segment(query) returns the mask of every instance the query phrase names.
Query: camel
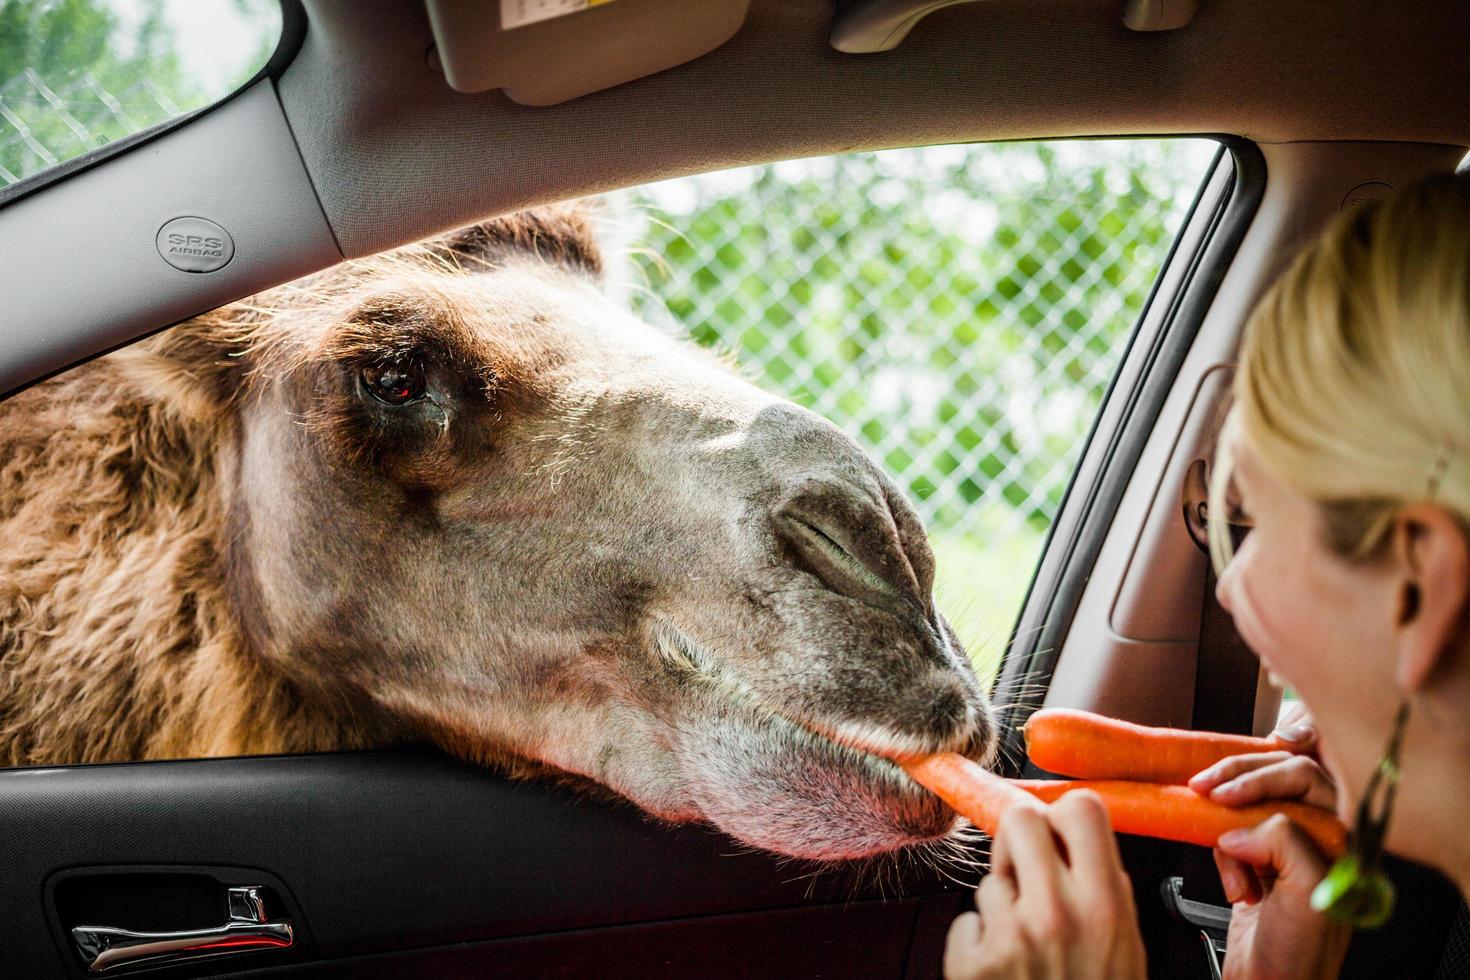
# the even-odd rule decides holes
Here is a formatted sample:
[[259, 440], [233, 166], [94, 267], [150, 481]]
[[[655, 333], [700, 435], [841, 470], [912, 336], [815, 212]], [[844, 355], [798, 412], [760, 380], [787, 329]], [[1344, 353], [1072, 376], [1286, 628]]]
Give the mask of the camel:
[[884, 758], [949, 749], [988, 761], [995, 737], [984, 695], [964, 651], [932, 600], [933, 558], [919, 519], [891, 480], [831, 422], [748, 383], [720, 358], [637, 319], [605, 294], [593, 220], [584, 206], [560, 205], [502, 217], [372, 258], [350, 262], [196, 318], [0, 402], [0, 765], [23, 766], [289, 753], [422, 743], [518, 777], [556, 778], [631, 802], [659, 821], [710, 823], [746, 844], [781, 854], [829, 861], [876, 854], [961, 833], [954, 814]]

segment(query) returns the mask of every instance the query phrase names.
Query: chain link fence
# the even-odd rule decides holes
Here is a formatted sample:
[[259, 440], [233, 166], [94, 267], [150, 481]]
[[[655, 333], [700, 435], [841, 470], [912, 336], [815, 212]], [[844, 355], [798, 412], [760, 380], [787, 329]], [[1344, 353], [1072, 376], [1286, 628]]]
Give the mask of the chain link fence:
[[119, 92], [108, 91], [90, 71], [82, 71], [49, 83], [30, 67], [0, 84], [0, 186], [15, 182], [178, 115], [182, 109], [150, 78], [141, 78]]
[[847, 155], [728, 171], [646, 186], [613, 197], [614, 223], [627, 247], [620, 282], [637, 312], [731, 354], [750, 379], [828, 417], [863, 444], [904, 486], [928, 526], [939, 561], [938, 599], [983, 671], [997, 665], [1048, 528], [1055, 515], [1099, 405], [1180, 223], [1216, 149], [1203, 140], [1135, 140], [950, 146]]

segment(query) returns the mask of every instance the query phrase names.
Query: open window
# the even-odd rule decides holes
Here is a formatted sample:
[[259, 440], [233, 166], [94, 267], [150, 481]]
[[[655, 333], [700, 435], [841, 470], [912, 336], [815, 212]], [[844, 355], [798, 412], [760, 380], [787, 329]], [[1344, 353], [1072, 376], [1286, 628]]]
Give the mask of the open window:
[[898, 479], [924, 519], [937, 560], [935, 596], [988, 685], [997, 672], [1042, 549], [1098, 413], [1196, 196], [1216, 159], [1218, 143], [1202, 139], [1066, 141], [940, 146], [794, 161], [675, 180], [618, 194], [616, 228], [632, 245], [624, 283], [635, 310], [731, 355], [751, 380], [837, 422]]

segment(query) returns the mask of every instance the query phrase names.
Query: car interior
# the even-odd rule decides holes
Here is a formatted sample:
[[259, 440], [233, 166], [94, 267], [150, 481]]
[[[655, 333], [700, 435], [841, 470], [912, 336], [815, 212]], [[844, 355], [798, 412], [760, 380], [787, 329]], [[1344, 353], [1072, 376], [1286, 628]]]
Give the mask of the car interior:
[[[1082, 708], [1146, 724], [1262, 735], [1273, 728], [1283, 701], [1214, 599], [1214, 579], [1200, 542], [1207, 469], [1246, 313], [1287, 261], [1328, 219], [1424, 174], [1456, 170], [1470, 149], [1470, 7], [1453, 2], [1292, 4], [1255, 0], [959, 0], [542, 0], [281, 0], [281, 41], [255, 78], [220, 100], [0, 188], [0, 400], [190, 317], [297, 278], [491, 216], [692, 174], [852, 151], [1025, 140], [1197, 136], [1219, 143], [1110, 382], [1036, 566], [1014, 570], [1031, 582], [991, 694], [1004, 742], [1000, 767], [1021, 775], [1020, 723], [1040, 705]], [[480, 769], [425, 749], [0, 769], [0, 977], [85, 977], [100, 970], [77, 926], [166, 931], [290, 921], [291, 941], [215, 957], [120, 966], [159, 977], [538, 976], [937, 977], [949, 922], [972, 902], [974, 884], [916, 862], [879, 877], [837, 868], [820, 874], [694, 826], [662, 827], [625, 805]], [[1208, 850], [1123, 837], [1153, 977], [1216, 977], [1228, 912]], [[1462, 900], [1437, 872], [1395, 862], [1400, 904], [1387, 927], [1357, 935], [1343, 976], [1454, 976], [1470, 972]], [[159, 229], [184, 216], [227, 229], [234, 253], [219, 267], [190, 271], [159, 258]]]

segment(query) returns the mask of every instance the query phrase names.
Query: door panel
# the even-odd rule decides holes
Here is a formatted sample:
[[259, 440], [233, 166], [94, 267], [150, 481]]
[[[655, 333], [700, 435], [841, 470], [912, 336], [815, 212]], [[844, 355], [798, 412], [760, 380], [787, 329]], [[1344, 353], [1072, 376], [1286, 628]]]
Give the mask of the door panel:
[[[595, 971], [602, 975], [676, 975], [703, 955], [758, 976], [781, 963], [783, 975], [901, 976], [918, 926], [924, 946], [911, 955], [932, 976], [947, 924], [967, 897], [958, 885], [928, 868], [846, 865], [812, 875], [813, 866], [756, 853], [705, 827], [661, 827], [627, 804], [588, 801], [557, 786], [517, 782], [428, 752], [396, 751], [0, 771], [0, 839], [10, 843], [0, 864], [0, 977], [83, 976], [81, 962], [65, 942], [53, 899], [64, 869], [213, 874], [222, 888], [254, 873], [279, 894], [298, 931], [299, 947], [152, 971], [149, 975], [196, 976], [299, 962], [286, 976], [316, 975], [324, 961], [396, 953], [380, 963], [411, 975], [499, 974]], [[351, 975], [347, 964], [322, 975]]]
[[[891, 980], [905, 975], [905, 963], [911, 945], [908, 926], [930, 905], [942, 911], [946, 928], [964, 896], [955, 895], [916, 900], [825, 905], [576, 931], [352, 959], [270, 972], [278, 977], [346, 978], [381, 976], [412, 978], [542, 978], [604, 976], [652, 978], [723, 977], [841, 977], [856, 980]], [[940, 947], [930, 940], [908, 976], [931, 977], [938, 975]]]

